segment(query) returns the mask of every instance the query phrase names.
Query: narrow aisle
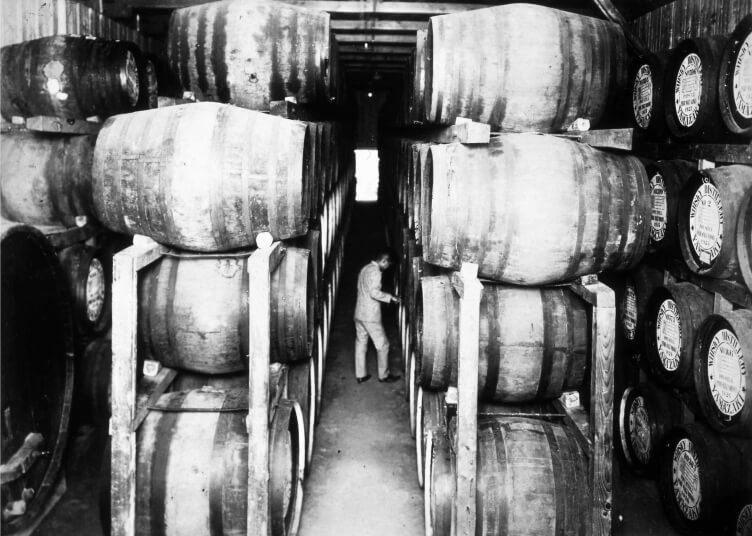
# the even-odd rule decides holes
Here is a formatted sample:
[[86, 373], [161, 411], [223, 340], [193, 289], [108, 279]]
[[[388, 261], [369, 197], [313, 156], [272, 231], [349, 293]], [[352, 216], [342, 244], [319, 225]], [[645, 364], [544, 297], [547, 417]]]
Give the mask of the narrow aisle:
[[[375, 203], [358, 203], [355, 208], [346, 246], [341, 287], [334, 315], [323, 392], [323, 408], [316, 434], [312, 470], [305, 482], [305, 496], [300, 536], [418, 536], [423, 534], [423, 494], [418, 485], [415, 464], [414, 444], [408, 424], [408, 405], [404, 397], [404, 382], [382, 383], [377, 381], [375, 350], [370, 342], [367, 359], [371, 380], [360, 385], [355, 381], [353, 360], [354, 342], [354, 327], [352, 318], [355, 302], [355, 283], [359, 269], [368, 262], [371, 253], [385, 244], [382, 219]], [[403, 376], [395, 305], [383, 307], [385, 328], [390, 340], [390, 372]]]

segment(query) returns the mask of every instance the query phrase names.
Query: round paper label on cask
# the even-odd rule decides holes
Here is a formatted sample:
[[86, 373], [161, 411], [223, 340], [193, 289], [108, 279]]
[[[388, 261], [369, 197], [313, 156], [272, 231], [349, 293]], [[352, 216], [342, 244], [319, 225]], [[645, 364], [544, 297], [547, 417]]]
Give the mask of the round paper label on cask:
[[649, 65], [645, 64], [640, 67], [635, 76], [632, 99], [633, 101], [633, 111], [635, 120], [639, 127], [643, 129], [647, 129], [651, 120], [653, 103], [653, 82], [651, 69]]
[[696, 122], [699, 112], [702, 89], [702, 63], [700, 58], [696, 53], [691, 53], [685, 57], [680, 66], [676, 77], [674, 94], [675, 108], [678, 120], [681, 125], [685, 127], [691, 127]]
[[713, 337], [708, 348], [707, 363], [708, 384], [715, 404], [719, 411], [725, 416], [732, 417], [740, 412], [744, 407], [746, 396], [745, 388], [746, 384], [746, 368], [741, 344], [735, 334], [730, 329], [721, 329]]
[[623, 299], [621, 306], [621, 314], [622, 326], [625, 337], [629, 340], [634, 340], [636, 335], [637, 317], [637, 306], [636, 293], [633, 284], [626, 284]]
[[723, 237], [723, 209], [719, 189], [705, 177], [702, 184], [695, 192], [690, 205], [689, 222], [689, 230], [691, 242], [695, 253], [701, 263], [710, 264], [716, 259], [721, 250]]
[[642, 396], [637, 396], [632, 402], [629, 412], [629, 431], [630, 443], [633, 451], [637, 458], [641, 463], [646, 464], [650, 461], [651, 447], [650, 420], [646, 407], [645, 400]]
[[744, 40], [738, 52], [734, 68], [732, 85], [733, 95], [733, 102], [738, 113], [743, 117], [747, 119], [752, 118], [752, 34], [749, 34]]
[[693, 444], [689, 439], [685, 438], [679, 441], [674, 450], [672, 464], [672, 476], [673, 486], [676, 502], [683, 515], [689, 520], [695, 521], [699, 518], [701, 502], [701, 491], [699, 475], [699, 461]]
[[665, 370], [673, 372], [678, 368], [681, 355], [681, 323], [678, 309], [674, 300], [670, 299], [666, 299], [659, 306], [656, 323], [656, 339], [659, 358], [662, 366]]
[[124, 69], [121, 73], [121, 84], [128, 97], [130, 106], [135, 107], [139, 99], [139, 91], [138, 68], [133, 54], [128, 50], [126, 53], [126, 62]]
[[95, 258], [90, 262], [86, 285], [86, 305], [87, 319], [91, 322], [95, 322], [100, 318], [104, 306], [106, 290], [106, 284], [103, 266], [99, 260]]
[[657, 173], [650, 179], [651, 205], [651, 227], [650, 234], [651, 240], [655, 243], [662, 241], [665, 237], [667, 224], [667, 199], [664, 181], [661, 173]]
[[741, 510], [737, 519], [736, 526], [736, 536], [752, 536], [752, 504], [746, 504]]

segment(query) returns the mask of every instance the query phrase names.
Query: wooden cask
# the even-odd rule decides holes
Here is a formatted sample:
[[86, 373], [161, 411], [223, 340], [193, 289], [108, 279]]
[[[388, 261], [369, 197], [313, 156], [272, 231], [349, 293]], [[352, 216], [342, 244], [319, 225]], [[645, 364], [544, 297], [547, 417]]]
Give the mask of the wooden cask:
[[[170, 367], [209, 374], [223, 374], [247, 369], [248, 343], [248, 307], [253, 307], [254, 297], [248, 294], [247, 254], [235, 256], [205, 256], [179, 257], [167, 256], [145, 270], [139, 282], [139, 346], [145, 358], [157, 360]], [[311, 354], [314, 321], [313, 298], [313, 279], [309, 253], [306, 249], [287, 248], [285, 255], [271, 278], [271, 319], [270, 348], [272, 361], [284, 363], [308, 359]]]
[[665, 118], [663, 109], [664, 73], [667, 59], [665, 55], [650, 54], [634, 59], [630, 66], [629, 76], [632, 92], [631, 120], [638, 132], [642, 133], [650, 139], [663, 139], [667, 132]]
[[[587, 359], [588, 331], [587, 311], [584, 303], [567, 290], [559, 288], [535, 289], [485, 284], [482, 291], [480, 308], [479, 357], [479, 396], [482, 400], [498, 402], [520, 402], [559, 397], [564, 390], [578, 389], [582, 385]], [[422, 335], [420, 373], [420, 385], [425, 389], [445, 389], [450, 385], [456, 385], [458, 352], [457, 344], [459, 325], [459, 296], [454, 292], [449, 275], [422, 278], [422, 318], [417, 332]]]
[[95, 336], [100, 334], [110, 327], [111, 316], [112, 259], [107, 257], [107, 250], [102, 248], [96, 248], [79, 243], [59, 251], [58, 256], [67, 279], [72, 301], [75, 327], [80, 334], [88, 336]]
[[305, 124], [232, 106], [213, 103], [196, 103], [136, 112], [107, 119], [97, 139], [92, 170], [94, 204], [97, 218], [112, 230], [127, 234], [143, 234], [161, 243], [196, 251], [223, 251], [254, 246], [256, 235], [268, 231], [277, 240], [306, 234], [308, 221], [302, 205], [305, 162], [308, 157]]
[[610, 97], [622, 91], [626, 84], [626, 44], [623, 33], [617, 25], [602, 20], [528, 4], [513, 4], [432, 17], [429, 22], [426, 44], [425, 107], [428, 122], [453, 124], [458, 116], [489, 124], [499, 130], [553, 132], [565, 130], [575, 119], [584, 118], [596, 125], [606, 110]]
[[457, 270], [464, 261], [478, 264], [480, 277], [511, 284], [539, 285], [566, 281], [603, 270], [627, 270], [635, 266], [645, 254], [649, 236], [650, 200], [646, 170], [637, 157], [616, 155], [596, 150], [587, 145], [551, 136], [503, 133], [487, 146], [472, 146], [455, 143], [431, 146], [428, 166], [432, 183], [428, 241], [423, 245], [426, 262]]
[[6, 46], [0, 49], [0, 59], [3, 75], [1, 85], [0, 109], [2, 116], [8, 120], [13, 116], [27, 117], [41, 115], [80, 119], [92, 116], [108, 116], [133, 110], [139, 101], [140, 86], [137, 63], [132, 53], [124, 43], [90, 38], [58, 35]]
[[494, 536], [500, 534], [582, 534], [586, 529], [587, 509], [582, 497], [588, 494], [587, 462], [577, 442], [574, 432], [566, 426], [541, 420], [513, 417], [497, 417], [480, 420], [478, 428], [478, 473], [476, 503], [476, 534], [480, 536]]
[[752, 436], [752, 311], [740, 309], [736, 311], [710, 315], [700, 326], [695, 343], [694, 368], [695, 389], [701, 410], [708, 424], [715, 430], [720, 432], [748, 437]]
[[427, 35], [427, 30], [418, 30], [416, 34], [416, 49], [413, 79], [411, 109], [410, 118], [412, 122], [421, 122], [425, 121], [425, 99], [426, 69], [426, 51], [425, 51]]
[[728, 534], [734, 521], [736, 501], [746, 489], [752, 476], [749, 469], [750, 441], [744, 442], [716, 434], [698, 422], [674, 428], [665, 441], [661, 456], [658, 481], [664, 510], [671, 524], [682, 534]]
[[221, 102], [256, 110], [268, 110], [272, 101], [293, 97], [302, 103], [312, 103], [325, 98], [325, 89], [329, 58], [329, 14], [271, 1], [227, 0], [178, 9], [171, 14], [167, 39], [167, 52], [172, 70], [177, 74], [185, 90], [192, 91], [199, 100]]
[[639, 476], [652, 477], [657, 476], [659, 460], [664, 439], [675, 425], [681, 424], [680, 402], [672, 398], [670, 393], [648, 382], [643, 382], [634, 387], [628, 387], [624, 392], [620, 402], [618, 419], [621, 448], [630, 471]]
[[99, 426], [107, 426], [111, 413], [111, 379], [112, 355], [111, 334], [106, 335], [92, 340], [77, 354], [76, 365], [77, 372], [75, 378], [75, 408], [77, 417], [82, 422]]
[[712, 294], [690, 283], [674, 283], [659, 287], [651, 295], [645, 315], [645, 334], [647, 359], [651, 370], [658, 379], [665, 383], [678, 388], [690, 388], [693, 383], [693, 366], [695, 337], [700, 325], [713, 311], [714, 299]]
[[718, 80], [718, 89], [720, 112], [726, 126], [731, 132], [749, 137], [752, 133], [752, 15], [748, 15], [739, 22], [731, 35], [721, 56]]
[[418, 387], [416, 401], [416, 430], [415, 437], [417, 470], [419, 485], [423, 488], [425, 480], [425, 468], [427, 456], [427, 449], [428, 435], [437, 433], [442, 430], [446, 430], [446, 421], [444, 399], [446, 394], [442, 391], [437, 391], [425, 390], [421, 387]]
[[[41, 232], [28, 225], [3, 225], [0, 235], [1, 315], [2, 320], [0, 394], [3, 412], [1, 461], [3, 465], [3, 513], [0, 531], [5, 534], [33, 531], [54, 492], [62, 469], [67, 443], [74, 383], [74, 334], [70, 301], [67, 284], [52, 246]], [[29, 445], [38, 456], [35, 460], [21, 457], [25, 464], [10, 463], [12, 458], [25, 445]], [[35, 490], [31, 497], [23, 491], [28, 488]]]
[[[184, 535], [245, 534], [247, 525], [248, 437], [245, 421], [248, 409], [248, 390], [221, 391], [205, 389], [164, 394], [147, 415], [137, 434], [136, 487], [136, 533], [144, 535]], [[300, 408], [297, 404], [283, 399], [270, 425], [269, 453], [270, 528], [273, 536], [285, 536], [298, 524], [302, 501], [303, 456], [302, 445], [302, 431], [299, 427]]]
[[646, 345], [645, 338], [645, 315], [650, 298], [656, 288], [663, 284], [663, 274], [660, 270], [641, 264], [634, 270], [624, 275], [621, 285], [617, 285], [617, 308], [619, 325], [617, 329], [626, 350], [631, 354], [644, 354]]
[[740, 507], [736, 521], [734, 536], [752, 536], [752, 502], [751, 502]]
[[287, 380], [287, 398], [297, 401], [301, 409], [305, 429], [300, 433], [303, 437], [302, 448], [305, 454], [305, 475], [310, 471], [313, 452], [317, 407], [317, 382], [315, 361], [313, 357], [308, 360], [289, 364]]
[[158, 99], [159, 93], [157, 75], [155, 66], [149, 55], [140, 49], [135, 43], [128, 41], [121, 41], [126, 46], [133, 56], [137, 66], [139, 91], [138, 99], [134, 108], [136, 110], [144, 110], [158, 108]]
[[9, 220], [38, 225], [76, 226], [76, 216], [94, 217], [91, 170], [95, 140], [95, 136], [59, 136], [22, 131], [2, 134], [0, 146], [0, 194], [2, 198], [2, 216]]
[[688, 268], [697, 274], [720, 279], [733, 279], [739, 277], [739, 264], [736, 248], [737, 241], [736, 236], [738, 220], [742, 202], [748, 192], [752, 191], [752, 167], [741, 165], [734, 165], [702, 170], [691, 177], [682, 191], [678, 219], [678, 231], [682, 255]]
[[692, 162], [681, 160], [663, 160], [644, 164], [648, 175], [651, 200], [651, 219], [650, 238], [648, 246], [648, 253], [675, 258], [681, 258], [677, 229], [677, 219], [682, 189], [690, 177], [696, 170], [696, 166]]
[[424, 490], [424, 507], [426, 536], [450, 536], [456, 492], [456, 463], [452, 443], [445, 430], [438, 430], [428, 434], [426, 450], [425, 481]]
[[736, 237], [736, 248], [740, 271], [744, 282], [749, 290], [752, 291], [752, 189], [742, 203], [738, 218]]
[[728, 39], [725, 35], [703, 38], [692, 38], [684, 40], [671, 52], [666, 66], [663, 97], [665, 119], [670, 134], [678, 139], [711, 141], [724, 138], [729, 134], [723, 123], [719, 110], [719, 102], [718, 79], [722, 53]]

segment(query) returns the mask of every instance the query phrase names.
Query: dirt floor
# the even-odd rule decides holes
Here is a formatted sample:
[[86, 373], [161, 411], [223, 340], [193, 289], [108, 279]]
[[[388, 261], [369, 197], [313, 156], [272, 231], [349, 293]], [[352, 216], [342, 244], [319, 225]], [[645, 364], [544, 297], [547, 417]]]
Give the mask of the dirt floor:
[[[367, 262], [369, 253], [385, 244], [383, 224], [374, 204], [359, 204], [354, 211], [352, 226], [347, 244], [341, 289], [333, 321], [330, 350], [326, 366], [321, 421], [316, 430], [315, 447], [312, 470], [305, 483], [304, 507], [300, 530], [300, 536], [419, 536], [423, 534], [423, 494], [417, 483], [413, 440], [410, 435], [403, 382], [379, 383], [376, 379], [376, 357], [373, 347], [369, 347], [368, 364], [372, 379], [360, 385], [355, 382], [353, 361], [354, 333], [352, 318], [355, 279], [359, 268]], [[101, 535], [97, 498], [101, 482], [99, 476], [106, 439], [106, 430], [80, 426], [70, 447], [67, 463], [68, 491], [35, 533], [40, 536]], [[631, 536], [672, 536], [676, 534], [670, 527], [663, 514], [655, 483], [630, 476], [621, 469], [615, 451], [613, 534]], [[402, 375], [395, 306], [384, 307], [384, 320], [392, 347], [391, 358], [392, 372]]]

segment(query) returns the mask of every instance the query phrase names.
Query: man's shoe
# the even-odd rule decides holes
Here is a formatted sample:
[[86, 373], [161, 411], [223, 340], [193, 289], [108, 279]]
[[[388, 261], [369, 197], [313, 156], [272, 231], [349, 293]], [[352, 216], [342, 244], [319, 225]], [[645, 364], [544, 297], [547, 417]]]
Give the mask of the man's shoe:
[[372, 375], [368, 374], [366, 376], [358, 378], [356, 378], [358, 384], [360, 384], [367, 381], [372, 377], [370, 376]]
[[402, 377], [398, 375], [394, 375], [390, 373], [387, 377], [383, 378], [379, 378], [379, 382], [393, 382], [398, 380]]

